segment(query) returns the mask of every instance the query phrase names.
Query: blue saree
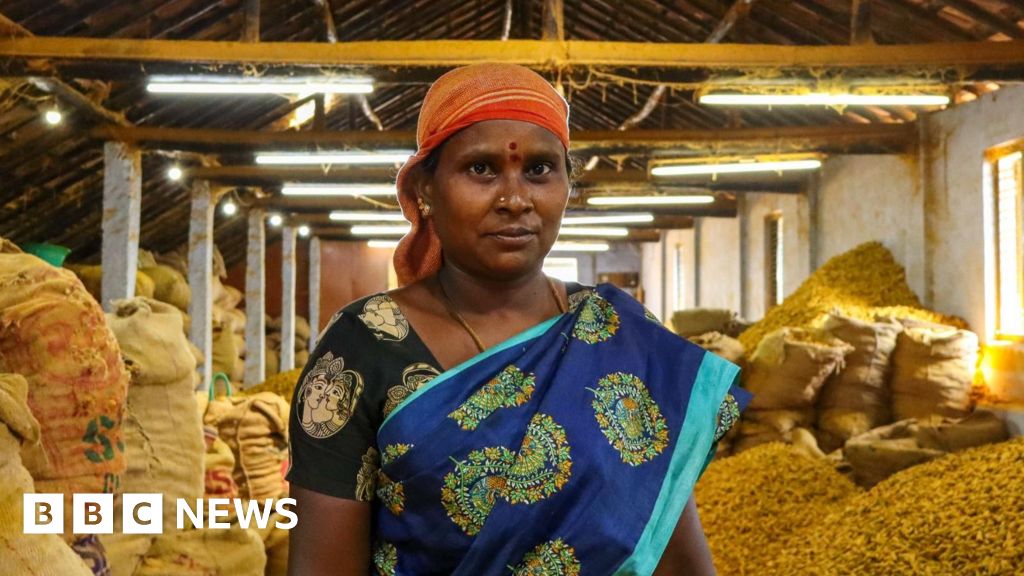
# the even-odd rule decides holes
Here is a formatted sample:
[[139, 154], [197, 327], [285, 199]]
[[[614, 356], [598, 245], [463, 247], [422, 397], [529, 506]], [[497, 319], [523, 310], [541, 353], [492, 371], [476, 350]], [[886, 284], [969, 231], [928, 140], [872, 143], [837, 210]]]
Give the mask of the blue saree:
[[655, 569], [697, 480], [712, 455], [718, 436], [734, 422], [748, 395], [735, 386], [739, 368], [667, 331], [632, 297], [608, 284], [573, 295], [569, 313], [552, 318], [437, 376], [399, 404], [377, 431], [382, 460], [377, 487], [375, 566], [379, 574], [645, 575]]

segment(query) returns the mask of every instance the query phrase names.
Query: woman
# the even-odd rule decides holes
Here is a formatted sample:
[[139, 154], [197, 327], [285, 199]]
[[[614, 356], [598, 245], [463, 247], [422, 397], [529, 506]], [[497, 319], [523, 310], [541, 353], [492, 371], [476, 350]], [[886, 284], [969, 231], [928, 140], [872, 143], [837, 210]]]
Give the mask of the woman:
[[[736, 367], [667, 332], [630, 296], [606, 284], [594, 289], [552, 281], [541, 272], [542, 262], [557, 237], [570, 186], [568, 106], [543, 78], [526, 68], [508, 65], [476, 65], [449, 71], [432, 86], [424, 101], [418, 123], [418, 150], [398, 174], [399, 200], [412, 229], [395, 251], [395, 266], [402, 288], [348, 304], [327, 328], [297, 388], [293, 406], [291, 487], [300, 521], [291, 534], [291, 574], [366, 574], [370, 567], [378, 574], [714, 574], [691, 492], [716, 443], [737, 417]], [[348, 409], [322, 424], [306, 416], [307, 388], [334, 384]]]

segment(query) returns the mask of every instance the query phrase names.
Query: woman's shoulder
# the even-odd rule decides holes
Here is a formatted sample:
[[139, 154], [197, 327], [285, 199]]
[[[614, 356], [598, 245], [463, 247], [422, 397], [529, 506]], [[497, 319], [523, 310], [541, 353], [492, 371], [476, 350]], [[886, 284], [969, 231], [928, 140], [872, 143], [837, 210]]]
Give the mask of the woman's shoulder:
[[410, 327], [401, 310], [388, 292], [377, 292], [352, 301], [345, 305], [336, 312], [320, 335], [319, 340], [343, 340], [371, 336], [378, 341], [401, 341], [408, 335]]

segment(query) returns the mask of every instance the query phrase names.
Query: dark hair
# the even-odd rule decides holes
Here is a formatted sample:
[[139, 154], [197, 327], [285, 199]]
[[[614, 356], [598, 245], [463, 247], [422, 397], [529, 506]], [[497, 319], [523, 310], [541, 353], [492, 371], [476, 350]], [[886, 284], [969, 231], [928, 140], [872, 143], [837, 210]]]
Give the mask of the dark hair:
[[[447, 142], [445, 141], [431, 151], [428, 155], [419, 165], [420, 169], [430, 176], [434, 175], [440, 160], [440, 156]], [[565, 166], [569, 181], [570, 188], [574, 185], [582, 169], [582, 163], [567, 151], [566, 156]]]

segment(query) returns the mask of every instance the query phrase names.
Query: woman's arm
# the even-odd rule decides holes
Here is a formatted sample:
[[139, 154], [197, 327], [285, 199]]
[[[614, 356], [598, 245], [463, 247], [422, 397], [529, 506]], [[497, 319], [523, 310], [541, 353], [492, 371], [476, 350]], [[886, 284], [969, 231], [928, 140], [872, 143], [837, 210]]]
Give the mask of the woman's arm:
[[655, 572], [653, 576], [712, 576], [716, 574], [711, 555], [699, 518], [695, 500], [691, 495]]
[[296, 500], [297, 525], [290, 531], [288, 575], [293, 576], [367, 576], [370, 568], [370, 515], [371, 507], [369, 503], [333, 497], [301, 488], [291, 483], [290, 496]]

